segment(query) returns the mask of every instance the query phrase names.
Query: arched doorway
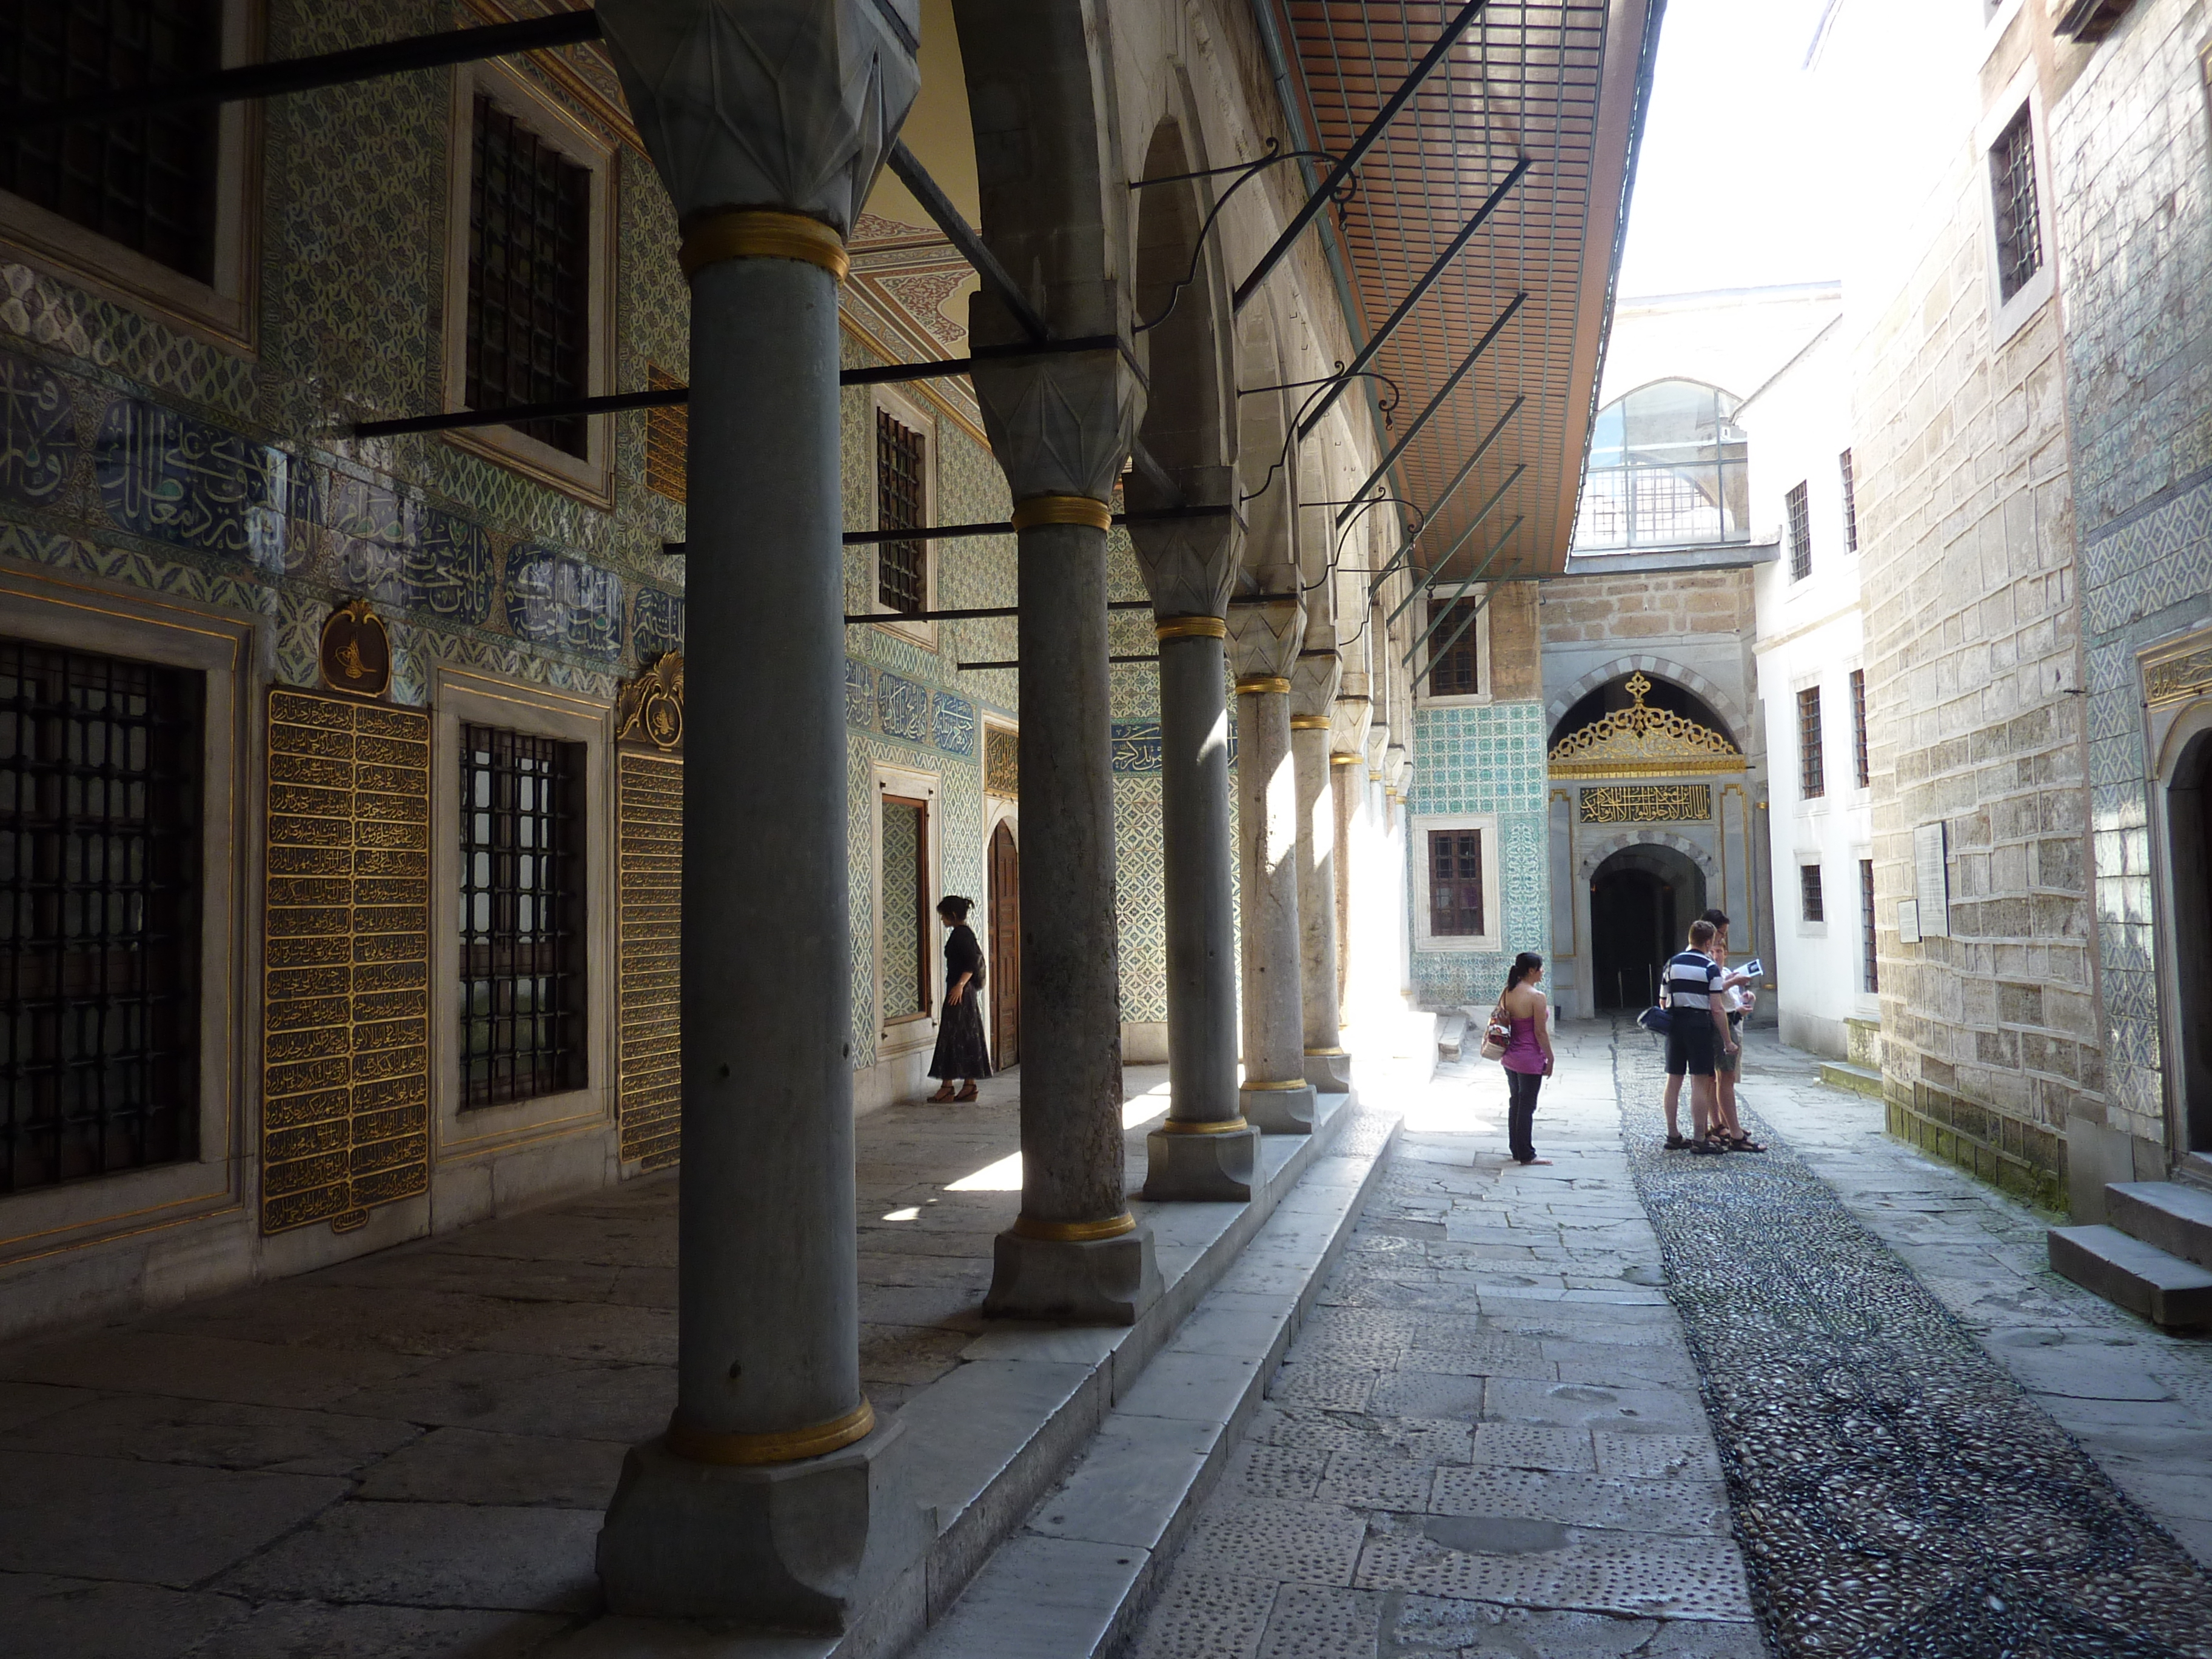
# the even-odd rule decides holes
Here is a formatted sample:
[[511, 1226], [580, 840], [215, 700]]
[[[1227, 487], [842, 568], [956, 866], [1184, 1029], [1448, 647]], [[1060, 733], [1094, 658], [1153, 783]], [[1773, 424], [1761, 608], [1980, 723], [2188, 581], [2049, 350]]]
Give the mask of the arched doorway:
[[1019, 855], [1011, 823], [1002, 819], [992, 833], [988, 854], [989, 918], [987, 967], [990, 1001], [990, 1030], [994, 1070], [1003, 1071], [1019, 1063], [1020, 912]]
[[2191, 737], [2173, 764], [2165, 792], [2166, 854], [2171, 898], [2173, 1018], [2168, 1026], [2180, 1051], [2173, 1057], [2179, 1132], [2191, 1152], [2212, 1152], [2212, 812], [2208, 812], [2207, 793], [2212, 787], [2212, 729]]
[[1594, 1006], [1599, 1011], [1642, 1009], [1655, 1001], [1662, 967], [1668, 957], [1683, 947], [1690, 923], [1706, 906], [1705, 874], [1693, 860], [1674, 848], [1656, 844], [1640, 844], [1615, 852], [1597, 866], [1591, 878], [1590, 911]]

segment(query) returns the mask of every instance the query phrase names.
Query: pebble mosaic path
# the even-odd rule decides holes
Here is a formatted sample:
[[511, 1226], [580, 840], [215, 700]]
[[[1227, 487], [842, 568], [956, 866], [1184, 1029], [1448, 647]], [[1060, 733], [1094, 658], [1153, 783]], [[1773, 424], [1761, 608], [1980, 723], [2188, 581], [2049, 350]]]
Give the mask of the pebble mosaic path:
[[[1640, 1032], [1570, 1025], [1536, 1124], [1548, 1169], [1510, 1165], [1494, 1067], [1448, 1067], [1409, 1114], [1402, 1146], [1129, 1650], [1133, 1659], [2170, 1659], [2212, 1656], [2212, 1580], [2166, 1530], [2122, 1493], [2012, 1373], [1754, 1113], [1771, 1153], [1698, 1160], [1659, 1150], [1659, 1055]], [[2072, 1287], [2034, 1284], [2026, 1261], [1983, 1264], [1989, 1298], [2061, 1306]], [[1945, 1206], [1954, 1233], [1988, 1218], [2023, 1248], [2033, 1219], [1962, 1192]], [[1799, 1066], [1766, 1086], [1797, 1106], [1820, 1091]], [[1863, 1164], [1923, 1163], [1885, 1142]]]

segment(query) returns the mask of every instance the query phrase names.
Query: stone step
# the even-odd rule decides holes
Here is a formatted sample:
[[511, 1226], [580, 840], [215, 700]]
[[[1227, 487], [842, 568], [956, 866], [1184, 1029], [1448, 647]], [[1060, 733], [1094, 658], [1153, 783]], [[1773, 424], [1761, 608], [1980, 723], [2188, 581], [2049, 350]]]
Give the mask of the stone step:
[[2047, 1233], [2049, 1258], [2054, 1270], [2112, 1302], [2165, 1327], [2191, 1328], [2212, 1325], [2212, 1271], [2181, 1259], [2107, 1224], [2052, 1229]]
[[1462, 1044], [1469, 1024], [1468, 1018], [1463, 1011], [1455, 1010], [1439, 1016], [1437, 1028], [1437, 1051], [1440, 1058], [1455, 1060], [1462, 1057]]
[[1882, 1074], [1877, 1070], [1843, 1061], [1826, 1060], [1820, 1063], [1819, 1069], [1820, 1081], [1831, 1086], [1846, 1090], [1878, 1100], [1883, 1097]]
[[2212, 1192], [2172, 1182], [2109, 1183], [2105, 1189], [2106, 1222], [2118, 1230], [2197, 1267], [2212, 1269]]

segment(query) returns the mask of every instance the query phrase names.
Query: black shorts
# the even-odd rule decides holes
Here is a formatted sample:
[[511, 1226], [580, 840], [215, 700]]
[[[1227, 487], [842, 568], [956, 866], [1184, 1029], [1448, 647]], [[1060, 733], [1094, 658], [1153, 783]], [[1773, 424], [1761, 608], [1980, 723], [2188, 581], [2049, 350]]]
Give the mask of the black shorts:
[[1709, 1013], [1702, 1010], [1682, 1010], [1675, 1012], [1668, 1036], [1666, 1072], [1671, 1076], [1711, 1076], [1714, 1071], [1715, 1034]]

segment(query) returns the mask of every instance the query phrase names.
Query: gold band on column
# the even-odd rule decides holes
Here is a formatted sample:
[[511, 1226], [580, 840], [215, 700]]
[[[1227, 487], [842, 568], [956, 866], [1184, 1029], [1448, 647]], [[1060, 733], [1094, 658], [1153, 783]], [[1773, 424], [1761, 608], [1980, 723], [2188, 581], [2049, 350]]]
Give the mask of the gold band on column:
[[833, 1420], [799, 1430], [758, 1434], [735, 1433], [701, 1430], [672, 1418], [664, 1440], [668, 1450], [692, 1462], [743, 1467], [793, 1462], [824, 1455], [864, 1438], [874, 1427], [873, 1407], [865, 1398], [855, 1410]]
[[1211, 616], [1190, 616], [1160, 620], [1156, 624], [1156, 638], [1161, 641], [1194, 637], [1225, 638], [1227, 630], [1224, 619]]
[[1293, 715], [1288, 722], [1291, 730], [1328, 730], [1332, 723], [1328, 716], [1322, 715]]
[[1269, 675], [1255, 675], [1238, 678], [1234, 687], [1238, 695], [1287, 695], [1291, 690], [1291, 681], [1285, 677]]
[[715, 213], [695, 223], [684, 235], [678, 262], [688, 280], [708, 265], [736, 258], [783, 258], [811, 264], [830, 272], [841, 284], [847, 276], [850, 263], [842, 237], [830, 225], [799, 214], [763, 209], [734, 209]]
[[1346, 1056], [1347, 1051], [1340, 1047], [1305, 1048], [1304, 1053], [1306, 1057], [1332, 1058]]
[[1301, 1079], [1284, 1081], [1244, 1082], [1240, 1086], [1242, 1090], [1250, 1091], [1288, 1091], [1304, 1089], [1310, 1086]]
[[1063, 495], [1041, 495], [1015, 503], [1011, 517], [1012, 526], [1017, 532], [1042, 526], [1075, 525], [1103, 530], [1111, 527], [1111, 511], [1104, 502], [1086, 496]]
[[1363, 757], [1356, 754], [1331, 754], [1330, 763], [1333, 767], [1355, 766], [1362, 763]]
[[1231, 1133], [1247, 1129], [1249, 1126], [1243, 1115], [1230, 1120], [1202, 1122], [1180, 1121], [1171, 1118], [1164, 1120], [1160, 1127], [1163, 1133], [1203, 1135]]
[[1088, 1243], [1121, 1236], [1134, 1231], [1137, 1224], [1133, 1216], [1126, 1211], [1116, 1216], [1100, 1221], [1061, 1223], [1038, 1220], [1018, 1215], [1011, 1230], [1018, 1237], [1044, 1242]]

